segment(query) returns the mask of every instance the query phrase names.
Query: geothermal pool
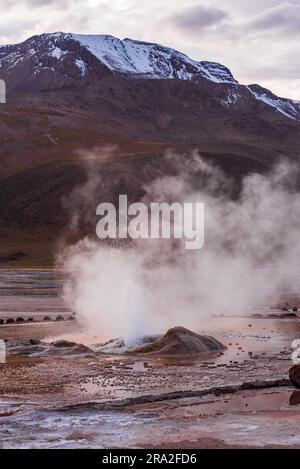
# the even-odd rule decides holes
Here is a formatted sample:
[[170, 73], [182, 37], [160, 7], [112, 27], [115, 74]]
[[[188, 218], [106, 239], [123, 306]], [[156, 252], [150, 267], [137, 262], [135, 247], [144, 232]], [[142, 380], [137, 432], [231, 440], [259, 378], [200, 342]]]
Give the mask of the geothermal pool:
[[[300, 419], [300, 393], [292, 387], [288, 378], [288, 371], [291, 366], [291, 342], [300, 336], [300, 321], [297, 317], [288, 319], [267, 317], [270, 312], [266, 306], [259, 318], [252, 318], [252, 311], [245, 317], [213, 317], [200, 324], [195, 332], [213, 336], [227, 347], [223, 352], [192, 356], [171, 356], [131, 355], [99, 352], [99, 345], [103, 339], [100, 334], [86, 332], [78, 322], [40, 323], [0, 326], [0, 337], [7, 339], [7, 363], [1, 364], [0, 397], [0, 441], [3, 448], [59, 448], [160, 447], [164, 448], [243, 447], [300, 447], [299, 423]], [[5, 271], [0, 276], [0, 298], [2, 310], [11, 313], [23, 311], [35, 315], [66, 310], [61, 294], [65, 276], [62, 272], [26, 271], [19, 272]]]

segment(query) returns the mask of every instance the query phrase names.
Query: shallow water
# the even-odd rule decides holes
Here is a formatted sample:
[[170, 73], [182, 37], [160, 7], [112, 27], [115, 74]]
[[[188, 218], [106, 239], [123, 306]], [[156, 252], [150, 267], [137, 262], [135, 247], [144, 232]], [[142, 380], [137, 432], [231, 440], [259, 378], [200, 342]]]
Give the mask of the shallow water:
[[68, 310], [63, 300], [64, 273], [57, 271], [23, 270], [15, 271], [2, 269], [0, 272], [0, 296], [1, 300], [0, 309], [0, 314], [19, 315], [30, 313], [44, 312], [48, 311], [53, 312]]
[[60, 295], [64, 281], [64, 276], [63, 272], [51, 270], [52, 271], [32, 270], [6, 270], [0, 269], [0, 296], [25, 296], [29, 294], [31, 296], [56, 296]]
[[169, 402], [167, 410], [161, 403], [139, 406], [125, 412], [100, 411], [95, 409], [78, 408], [74, 410], [50, 411], [42, 410], [19, 413], [9, 417], [1, 417], [1, 439], [3, 448], [80, 448], [143, 447], [152, 444], [159, 447], [162, 440], [166, 444], [180, 443], [190, 439], [197, 446], [196, 441], [202, 438], [217, 438], [229, 445], [257, 446], [272, 445], [300, 445], [300, 435], [298, 431], [300, 418], [300, 391], [296, 391], [298, 404], [292, 407], [290, 403], [293, 391], [282, 389], [275, 391], [243, 392], [218, 398], [209, 395], [198, 399], [181, 399]]
[[[184, 397], [186, 391], [234, 384], [245, 381], [252, 382], [264, 379], [287, 378], [288, 370], [291, 365], [291, 342], [300, 335], [300, 321], [283, 319], [226, 318], [209, 319], [195, 332], [214, 336], [229, 348], [221, 354], [215, 353], [199, 357], [127, 357], [119, 356], [91, 357], [84, 362], [68, 359], [21, 363], [23, 376], [16, 376], [13, 365], [7, 374], [0, 411], [1, 426], [0, 439], [4, 448], [81, 448], [140, 447], [181, 444], [185, 440], [197, 447], [199, 440], [205, 438], [217, 439], [227, 445], [260, 446], [268, 445], [299, 446], [300, 394], [289, 389], [275, 389], [260, 391], [247, 391], [217, 397], [213, 395], [192, 398]], [[9, 314], [22, 311], [26, 314], [63, 311], [62, 291], [64, 280], [63, 274], [51, 271], [0, 271], [0, 287], [1, 307]], [[59, 330], [46, 324], [46, 341], [65, 339], [89, 345], [103, 342], [104, 338], [95, 333], [82, 330]], [[80, 405], [97, 399], [102, 404], [112, 399], [115, 403], [123, 399], [130, 399], [129, 405], [121, 411], [105, 411], [94, 408], [85, 408]], [[180, 398], [151, 403], [151, 397], [174, 392], [180, 392]], [[48, 410], [55, 405], [63, 405], [81, 403], [77, 409], [60, 411]], [[31, 337], [36, 335], [36, 328], [27, 325], [19, 328]], [[135, 405], [135, 397], [150, 396], [149, 403]], [[31, 381], [36, 387], [32, 394]], [[29, 402], [22, 402], [26, 395]], [[10, 402], [11, 395], [16, 398]], [[16, 364], [19, 357], [14, 357]]]

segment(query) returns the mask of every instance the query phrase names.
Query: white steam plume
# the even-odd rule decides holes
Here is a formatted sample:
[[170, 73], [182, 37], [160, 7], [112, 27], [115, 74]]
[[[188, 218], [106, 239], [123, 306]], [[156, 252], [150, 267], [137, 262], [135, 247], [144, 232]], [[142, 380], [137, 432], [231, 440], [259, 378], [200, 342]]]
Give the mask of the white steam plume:
[[[124, 247], [112, 247], [86, 238], [62, 252], [61, 262], [70, 274], [65, 290], [65, 297], [68, 304], [94, 333], [108, 337], [125, 336], [128, 340], [144, 334], [162, 332], [168, 327], [180, 324], [197, 330], [203, 327], [203, 319], [212, 314], [240, 314], [258, 304], [275, 303], [285, 293], [287, 278], [289, 289], [299, 292], [300, 282], [299, 270], [300, 250], [300, 195], [294, 188], [298, 176], [294, 165], [281, 163], [267, 175], [252, 174], [244, 178], [239, 196], [233, 200], [229, 190], [231, 183], [220, 170], [207, 163], [195, 153], [190, 158], [190, 164], [183, 168], [180, 176], [164, 177], [157, 179], [146, 188], [145, 202], [205, 202], [205, 244], [201, 250], [189, 251], [184, 249], [184, 243], [172, 240], [137, 240]], [[202, 190], [195, 190], [195, 173], [201, 182]], [[175, 154], [167, 156], [177, 162]]]

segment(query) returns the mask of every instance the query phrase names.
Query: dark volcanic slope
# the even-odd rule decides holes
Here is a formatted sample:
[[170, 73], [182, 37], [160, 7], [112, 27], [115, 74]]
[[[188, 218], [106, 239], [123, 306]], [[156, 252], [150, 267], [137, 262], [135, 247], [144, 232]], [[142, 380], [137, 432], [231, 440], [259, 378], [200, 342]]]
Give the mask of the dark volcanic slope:
[[113, 152], [97, 151], [97, 167], [103, 178], [110, 181], [116, 193], [120, 188], [132, 193], [132, 197], [140, 195], [142, 183], [161, 172], [170, 170], [164, 166], [162, 155], [166, 149], [171, 148], [188, 155], [188, 150], [196, 148], [204, 155], [216, 162], [237, 179], [249, 171], [263, 171], [279, 158], [297, 158], [300, 141], [300, 107], [298, 103], [279, 98], [257, 85], [245, 86], [238, 84], [226, 67], [210, 62], [195, 62], [179, 52], [157, 45], [128, 40], [121, 41], [110, 36], [85, 36], [57, 33], [33, 37], [19, 45], [0, 47], [0, 77], [6, 80], [8, 90], [7, 105], [0, 105], [0, 198], [1, 255], [15, 249], [33, 252], [34, 243], [48, 246], [68, 224], [68, 214], [61, 203], [77, 184], [83, 184], [86, 177], [81, 165], [87, 163], [88, 156], [76, 150], [102, 147], [108, 144], [114, 144]]

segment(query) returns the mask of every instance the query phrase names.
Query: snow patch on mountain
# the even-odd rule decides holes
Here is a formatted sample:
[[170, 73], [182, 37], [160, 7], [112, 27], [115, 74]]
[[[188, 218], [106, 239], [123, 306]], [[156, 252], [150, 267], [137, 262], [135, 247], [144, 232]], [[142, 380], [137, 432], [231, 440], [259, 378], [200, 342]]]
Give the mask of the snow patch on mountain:
[[227, 91], [226, 97], [222, 99], [221, 100], [222, 105], [226, 107], [230, 107], [232, 105], [236, 104], [240, 96], [236, 87], [233, 88], [235, 89], [231, 88]]
[[208, 79], [217, 83], [237, 83], [233, 77], [228, 69], [220, 64], [209, 62], [198, 62], [191, 59], [186, 55], [175, 50], [160, 45], [132, 40], [127, 38], [123, 40], [107, 35], [92, 35], [68, 34], [68, 38], [77, 41], [88, 50], [111, 70], [131, 75], [142, 76], [159, 79], [173, 79], [175, 78], [189, 80], [196, 75], [201, 75]]
[[55, 46], [53, 50], [51, 52], [51, 56], [57, 59], [58, 60], [64, 55], [68, 52], [64, 51], [63, 52], [60, 48]]
[[87, 67], [84, 61], [80, 59], [75, 59], [75, 63], [79, 69], [82, 76], [86, 75]]
[[294, 101], [293, 101], [278, 97], [269, 91], [263, 88], [258, 85], [251, 85], [247, 87], [253, 96], [254, 95], [257, 100], [263, 102], [268, 105], [274, 108], [279, 112], [289, 118], [296, 120], [300, 119], [300, 104]]

